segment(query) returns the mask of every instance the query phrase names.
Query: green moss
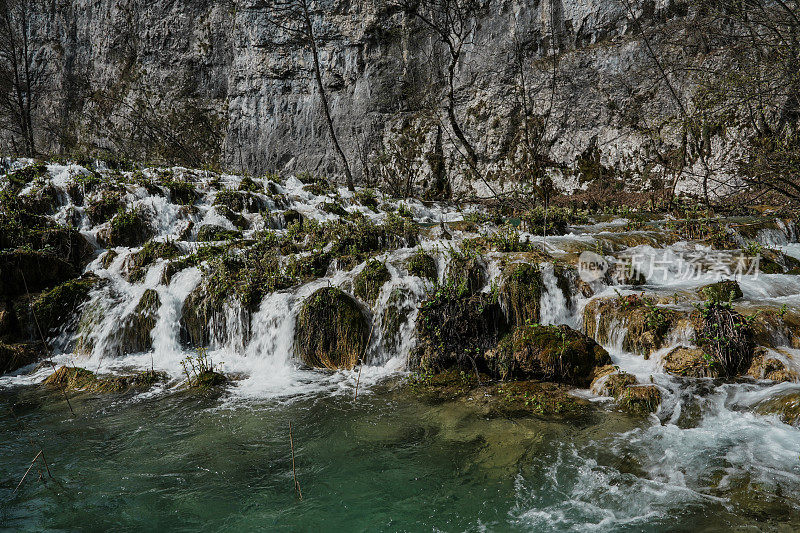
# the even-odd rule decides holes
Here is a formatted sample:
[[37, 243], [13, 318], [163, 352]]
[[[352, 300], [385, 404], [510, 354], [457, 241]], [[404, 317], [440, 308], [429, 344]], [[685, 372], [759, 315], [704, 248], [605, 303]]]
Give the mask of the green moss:
[[500, 301], [506, 311], [509, 324], [516, 326], [539, 322], [539, 309], [541, 297], [542, 284], [541, 273], [536, 265], [525, 263], [519, 263], [511, 266], [505, 274], [499, 292]]
[[91, 223], [96, 225], [104, 223], [109, 220], [123, 208], [123, 204], [120, 197], [119, 193], [104, 191], [98, 198], [92, 199], [86, 209], [86, 213]]
[[40, 328], [44, 334], [49, 333], [65, 323], [80, 307], [86, 300], [90, 291], [99, 281], [97, 277], [92, 275], [87, 275], [81, 278], [68, 281], [38, 296], [33, 302], [33, 309]]
[[457, 296], [464, 296], [475, 293], [481, 290], [485, 283], [486, 276], [484, 263], [480, 255], [475, 252], [464, 250], [456, 250], [454, 249], [450, 251], [450, 261], [447, 266], [444, 283], [445, 288], [451, 291]]
[[630, 413], [638, 415], [645, 415], [656, 411], [661, 403], [661, 394], [659, 389], [653, 385], [637, 385], [635, 386], [627, 386], [618, 396], [617, 401], [621, 408]]
[[718, 303], [723, 302], [729, 302], [743, 297], [743, 293], [738, 283], [734, 280], [723, 280], [712, 284], [704, 286], [698, 289], [697, 293], [706, 300]]
[[32, 163], [33, 164], [11, 172], [7, 176], [12, 187], [16, 189], [23, 187], [36, 179], [41, 178], [47, 175], [47, 167], [45, 163], [39, 162]]
[[487, 364], [492, 374], [504, 379], [512, 377], [562, 382], [586, 387], [590, 382], [596, 368], [612, 363], [608, 353], [591, 338], [566, 326], [543, 326], [532, 324], [517, 327], [499, 343], [495, 351], [486, 355]]
[[124, 376], [114, 376], [100, 377], [93, 372], [83, 368], [62, 366], [43, 382], [47, 385], [66, 390], [78, 391], [112, 393], [124, 392], [132, 388], [147, 388], [158, 382], [167, 381], [167, 375], [161, 372], [147, 371], [132, 375]]
[[406, 261], [406, 268], [410, 274], [421, 278], [433, 281], [437, 281], [438, 275], [436, 260], [430, 255], [419, 249]]
[[238, 187], [238, 191], [259, 192], [263, 190], [263, 187], [256, 183], [254, 180], [247, 176], [242, 178]]
[[128, 210], [120, 210], [112, 219], [108, 230], [103, 239], [109, 247], [122, 246], [132, 247], [141, 245], [152, 235], [153, 231], [143, 212], [137, 209], [130, 209]]
[[43, 344], [39, 343], [26, 343], [10, 344], [0, 343], [0, 375], [16, 370], [22, 367], [33, 363], [45, 356], [46, 352]]
[[335, 202], [324, 202], [321, 206], [322, 210], [328, 213], [342, 217], [347, 217], [348, 213], [341, 205]]
[[249, 224], [247, 220], [244, 216], [239, 213], [236, 213], [226, 206], [222, 205], [214, 207], [215, 209], [220, 215], [224, 217], [232, 223], [237, 229], [241, 230], [247, 228]]
[[383, 285], [392, 278], [385, 264], [376, 260], [370, 260], [354, 280], [354, 294], [365, 302], [372, 304], [377, 298]]
[[220, 226], [211, 224], [205, 224], [200, 227], [198, 231], [196, 240], [199, 242], [212, 242], [230, 240], [240, 239], [242, 235], [241, 231], [235, 230], [229, 230]]
[[370, 189], [363, 189], [355, 192], [355, 198], [360, 204], [373, 210], [376, 210], [378, 206], [376, 195], [374, 191]]
[[164, 186], [169, 190], [171, 201], [176, 204], [189, 206], [194, 204], [197, 200], [199, 196], [195, 185], [191, 182], [179, 180], [169, 180], [164, 182]]
[[316, 291], [304, 302], [297, 319], [294, 341], [295, 353], [302, 362], [311, 367], [337, 369], [342, 368], [349, 369], [354, 367], [365, 352], [369, 332], [368, 323], [356, 302], [344, 292], [336, 288], [328, 287]]
[[156, 241], [150, 240], [137, 252], [129, 256], [128, 270], [128, 280], [132, 282], [140, 281], [143, 277], [148, 267], [160, 259], [173, 259], [181, 255], [181, 250], [173, 241]]
[[143, 294], [134, 310], [121, 325], [118, 331], [119, 339], [119, 348], [122, 354], [144, 352], [152, 348], [152, 342], [151, 331], [156, 325], [158, 313], [161, 303], [158, 293], [152, 289], [147, 289]]

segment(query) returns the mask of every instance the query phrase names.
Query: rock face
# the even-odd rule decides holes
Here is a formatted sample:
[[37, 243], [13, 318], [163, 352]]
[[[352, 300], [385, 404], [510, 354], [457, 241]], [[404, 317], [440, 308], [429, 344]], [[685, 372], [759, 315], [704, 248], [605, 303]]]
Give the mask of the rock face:
[[[92, 146], [141, 159], [161, 157], [196, 166], [211, 161], [259, 172], [277, 169], [314, 169], [324, 175], [342, 174], [330, 144], [312, 74], [310, 49], [289, 39], [270, 23], [268, 2], [183, 1], [143, 5], [131, 0], [41, 4], [31, 27], [47, 68], [49, 90], [44, 94], [34, 122], [46, 124], [38, 144], [47, 152]], [[649, 137], [639, 125], [665, 121], [651, 118], [677, 115], [677, 107], [665, 83], [653, 85], [654, 66], [637, 28], [654, 29], [669, 27], [670, 35], [682, 35], [692, 14], [693, 4], [676, 1], [630, 1], [637, 24], [631, 22], [624, 3], [605, 0], [594, 2], [493, 0], [477, 13], [456, 72], [457, 113], [469, 138], [490, 160], [503, 161], [522, 133], [523, 107], [516, 96], [521, 77], [516, 65], [523, 65], [533, 112], [540, 117], [550, 105], [537, 88], [550, 87], [552, 61], [536, 61], [558, 55], [548, 159], [575, 168], [577, 156], [593, 146], [601, 145], [606, 166], [644, 167]], [[446, 64], [447, 52], [423, 23], [384, 0], [322, 0], [314, 3], [313, 25], [319, 41], [320, 64], [334, 122], [346, 153], [381, 154], [392, 139], [420, 138], [418, 165], [425, 174], [457, 163], [453, 136], [437, 127], [435, 103], [446, 85], [436, 66]], [[672, 85], [680, 92], [688, 82], [676, 78]], [[358, 176], [364, 169], [352, 157], [351, 165]], [[523, 43], [519, 62], [515, 53], [516, 44]], [[659, 36], [651, 37], [651, 46], [659, 47]]]
[[353, 368], [364, 353], [368, 340], [369, 326], [365, 317], [356, 301], [339, 289], [328, 287], [316, 291], [305, 301], [297, 319], [294, 342], [296, 354], [306, 365], [317, 368], [342, 369]]

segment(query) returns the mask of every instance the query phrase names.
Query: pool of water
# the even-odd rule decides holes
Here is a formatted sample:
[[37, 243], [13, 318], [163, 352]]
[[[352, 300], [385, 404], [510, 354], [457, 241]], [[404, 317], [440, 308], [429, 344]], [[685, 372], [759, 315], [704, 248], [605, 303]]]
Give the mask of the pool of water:
[[[81, 395], [70, 398], [76, 414], [72, 417], [61, 395], [34, 385], [0, 389], [0, 527], [10, 530], [109, 530], [132, 531], [172, 530], [479, 531], [560, 531], [790, 530], [800, 529], [798, 500], [797, 430], [766, 419], [745, 421], [750, 429], [743, 433], [720, 431], [702, 424], [684, 428], [655, 418], [634, 418], [601, 406], [596, 413], [576, 421], [490, 418], [465, 401], [427, 404], [400, 386], [400, 379], [389, 379], [354, 399], [350, 395], [326, 393], [271, 401], [242, 400], [224, 393], [177, 392], [143, 395]], [[14, 489], [41, 445], [55, 479], [40, 480], [35, 467], [17, 493]], [[297, 475], [303, 498], [294, 493], [288, 423], [292, 423]], [[795, 466], [779, 471], [787, 453], [794, 453]], [[753, 452], [772, 453], [773, 457], [747, 457]]]

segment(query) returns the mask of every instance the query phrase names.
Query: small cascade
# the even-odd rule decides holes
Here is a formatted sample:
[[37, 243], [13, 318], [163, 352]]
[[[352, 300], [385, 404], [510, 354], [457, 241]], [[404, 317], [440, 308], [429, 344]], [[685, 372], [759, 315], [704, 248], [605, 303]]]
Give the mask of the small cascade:
[[560, 286], [552, 263], [545, 263], [541, 265], [541, 273], [543, 288], [541, 296], [540, 313], [540, 320], [542, 324], [547, 325], [567, 324], [574, 327], [576, 323], [577, 319], [570, 311], [574, 306], [567, 300], [571, 295], [565, 296], [563, 288], [564, 282]]

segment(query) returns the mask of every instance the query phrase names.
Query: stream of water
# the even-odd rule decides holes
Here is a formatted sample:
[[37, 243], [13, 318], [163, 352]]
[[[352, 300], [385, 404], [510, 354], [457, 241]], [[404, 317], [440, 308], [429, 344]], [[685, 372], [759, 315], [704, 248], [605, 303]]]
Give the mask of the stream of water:
[[[203, 392], [178, 389], [186, 349], [180, 342], [178, 323], [185, 298], [201, 282], [201, 271], [193, 266], [162, 282], [163, 261], [155, 263], [138, 283], [125, 280], [126, 258], [135, 250], [119, 247], [117, 257], [104, 267], [100, 255], [85, 269], [107, 280], [88, 301], [100, 318], [91, 332], [92, 348], [88, 355], [74, 354], [74, 334], [53, 340], [53, 345], [68, 347], [53, 357], [56, 364], [77, 364], [102, 374], [152, 368], [166, 372], [174, 379], [145, 392], [73, 395], [71, 413], [62, 395], [39, 385], [53, 369], [28, 367], [0, 377], [0, 528], [11, 531], [92, 530], [489, 531], [800, 531], [800, 430], [752, 409], [764, 399], [800, 390], [800, 384], [749, 380], [724, 384], [672, 376], [660, 369], [660, 352], [649, 359], [622, 350], [623, 326], [605, 344], [617, 366], [662, 390], [662, 405], [651, 417], [631, 417], [588, 390], [574, 391], [598, 405], [590, 415], [569, 422], [532, 417], [512, 419], [488, 416], [467, 401], [432, 403], [417, 398], [404, 384], [417, 311], [410, 312], [400, 329], [399, 342], [388, 349], [379, 326], [370, 338], [369, 365], [358, 371], [325, 372], [301, 368], [291, 349], [295, 318], [302, 300], [323, 285], [348, 286], [363, 264], [350, 271], [337, 271], [297, 289], [268, 294], [252, 317], [249, 331], [242, 326], [241, 310], [231, 305], [213, 330], [209, 354], [234, 381], [223, 389]], [[598, 285], [593, 298], [639, 291], [671, 296], [720, 278], [719, 272], [702, 268], [699, 276], [683, 278], [681, 264], [687, 252], [709, 260], [714, 251], [694, 243], [660, 241], [658, 232], [617, 231], [625, 220], [573, 228], [567, 236], [547, 238], [544, 244], [555, 256], [572, 256], [602, 240], [617, 245], [616, 256], [633, 255], [671, 266], [649, 276], [643, 288]], [[800, 276], [784, 274], [742, 275], [743, 307], [800, 309]], [[155, 289], [160, 302], [150, 351], [130, 354], [119, 353], [117, 331], [147, 289]], [[542, 322], [582, 327], [582, 311], [591, 298], [562, 294], [550, 265], [543, 265]], [[402, 249], [385, 254], [392, 278], [381, 291], [372, 314], [383, 317], [396, 288], [413, 307], [423, 299], [429, 283], [396, 267], [415, 250]], [[161, 240], [184, 233], [187, 216], [167, 199], [131, 187], [128, 202], [152, 209]], [[323, 220], [333, 216], [317, 208], [323, 199], [305, 191], [293, 177], [282, 188], [301, 214]], [[753, 238], [800, 258], [794, 228], [779, 224], [760, 230]], [[405, 202], [417, 222], [435, 225], [459, 221], [463, 215], [451, 207]], [[77, 220], [81, 232], [93, 243], [98, 230], [67, 197], [54, 218]], [[231, 224], [216, 213], [209, 194], [187, 218], [195, 223]], [[14, 490], [40, 446], [45, 452], [54, 479], [35, 468], [18, 491]], [[439, 256], [439, 278], [450, 243], [432, 234], [420, 246]], [[53, 185], [64, 188], [75, 166], [50, 165]], [[293, 491], [290, 421], [302, 500]], [[498, 275], [497, 258], [489, 256], [487, 291]], [[798, 367], [788, 342], [781, 355], [791, 369]], [[262, 228], [263, 218], [252, 214], [250, 232]], [[222, 176], [223, 183], [236, 184], [238, 177]], [[188, 251], [195, 243], [179, 241]], [[461, 233], [450, 229], [456, 243]]]

